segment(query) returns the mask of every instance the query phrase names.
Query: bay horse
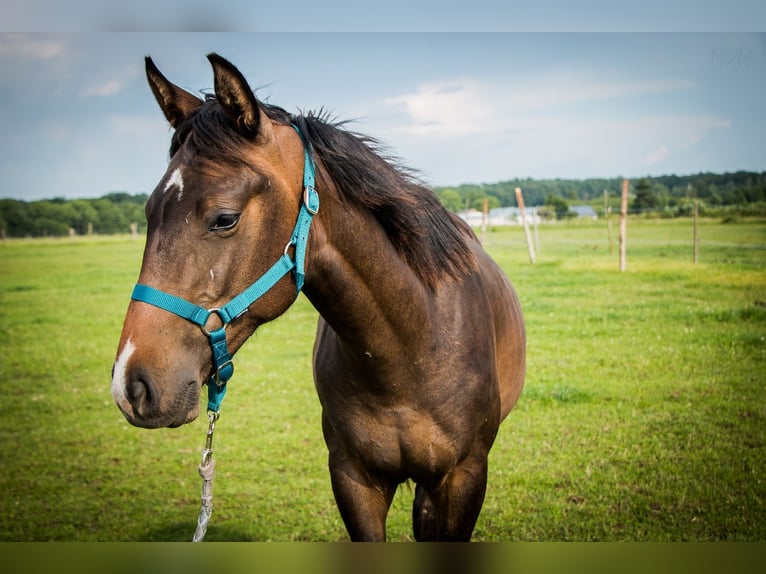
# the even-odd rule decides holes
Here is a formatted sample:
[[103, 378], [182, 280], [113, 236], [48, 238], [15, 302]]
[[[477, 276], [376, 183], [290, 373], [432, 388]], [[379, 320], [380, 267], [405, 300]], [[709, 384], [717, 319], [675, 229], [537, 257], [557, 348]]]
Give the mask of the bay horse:
[[341, 517], [352, 540], [385, 541], [387, 513], [399, 483], [414, 481], [413, 524], [415, 540], [469, 540], [483, 504], [487, 483], [488, 455], [501, 423], [519, 398], [525, 377], [525, 328], [519, 300], [507, 277], [486, 253], [469, 227], [441, 206], [436, 196], [409, 171], [383, 154], [377, 141], [350, 131], [323, 112], [296, 115], [258, 100], [239, 70], [217, 54], [208, 55], [214, 74], [214, 93], [202, 99], [169, 82], [147, 56], [146, 69], [149, 86], [173, 131], [167, 171], [145, 204], [148, 230], [139, 281], [127, 310], [113, 370], [112, 395], [130, 424], [148, 428], [180, 426], [198, 417], [201, 387], [224, 389], [232, 370], [231, 357], [261, 324], [277, 318], [289, 308], [301, 289], [320, 315], [313, 352], [313, 375], [322, 411], [322, 431], [327, 448], [331, 485]]

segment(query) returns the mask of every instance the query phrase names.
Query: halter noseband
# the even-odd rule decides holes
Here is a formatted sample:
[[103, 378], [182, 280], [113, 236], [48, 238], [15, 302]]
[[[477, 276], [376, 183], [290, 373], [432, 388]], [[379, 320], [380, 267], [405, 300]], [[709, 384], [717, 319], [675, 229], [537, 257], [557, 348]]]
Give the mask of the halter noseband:
[[[241, 293], [220, 308], [206, 309], [181, 298], [143, 284], [135, 284], [131, 299], [150, 304], [179, 316], [199, 326], [210, 341], [214, 371], [208, 383], [208, 411], [218, 412], [226, 390], [226, 384], [233, 374], [233, 362], [227, 347], [225, 330], [229, 323], [240, 316], [256, 301], [273, 287], [283, 276], [292, 271], [295, 277], [297, 287], [296, 298], [301, 290], [304, 282], [305, 268], [305, 255], [311, 221], [319, 208], [319, 198], [314, 186], [315, 180], [315, 168], [310, 145], [297, 126], [293, 125], [303, 143], [304, 148], [303, 199], [293, 232], [281, 258], [257, 280]], [[222, 323], [221, 327], [209, 332], [206, 327], [212, 314], [217, 314]], [[294, 258], [290, 258], [289, 251], [290, 246], [295, 246]]]

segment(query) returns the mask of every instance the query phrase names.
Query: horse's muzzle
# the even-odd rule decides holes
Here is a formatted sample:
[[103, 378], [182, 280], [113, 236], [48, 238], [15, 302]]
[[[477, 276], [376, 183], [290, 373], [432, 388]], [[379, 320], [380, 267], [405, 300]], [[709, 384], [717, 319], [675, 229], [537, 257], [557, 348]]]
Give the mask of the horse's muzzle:
[[[139, 365], [130, 364], [135, 347], [129, 339], [113, 367], [111, 388], [113, 399], [131, 425], [146, 428], [177, 427], [195, 420], [199, 413], [199, 393], [200, 385], [195, 377], [181, 374], [168, 377], [153, 376], [149, 370]], [[179, 383], [170, 383], [167, 379], [184, 382]]]
[[125, 417], [132, 425], [143, 428], [160, 428], [167, 427], [174, 428], [193, 421], [199, 416], [199, 393], [196, 381], [187, 382], [186, 389], [169, 408], [162, 408], [161, 404], [154, 399], [156, 395], [151, 386], [144, 381], [136, 380], [128, 384], [125, 393], [127, 400], [116, 400], [117, 405]]

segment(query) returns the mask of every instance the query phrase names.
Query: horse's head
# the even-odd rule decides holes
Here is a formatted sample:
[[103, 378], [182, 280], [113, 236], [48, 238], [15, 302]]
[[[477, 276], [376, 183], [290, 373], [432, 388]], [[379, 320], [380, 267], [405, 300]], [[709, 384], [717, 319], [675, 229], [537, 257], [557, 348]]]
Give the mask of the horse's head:
[[[146, 64], [148, 82], [167, 120], [174, 129], [168, 169], [146, 204], [148, 232], [139, 282], [207, 309], [219, 308], [243, 291], [283, 256], [299, 211], [302, 193], [303, 146], [284, 111], [259, 103], [240, 72], [220, 56], [209, 55], [214, 74], [215, 97], [209, 96], [204, 101], [169, 82], [147, 57]], [[179, 426], [198, 417], [200, 388], [208, 381], [213, 370], [211, 344], [201, 327], [164, 309], [133, 299], [128, 308], [113, 371], [112, 394], [117, 404], [131, 424], [146, 427]], [[230, 352], [235, 352], [259, 325], [283, 313], [295, 299], [296, 283], [289, 273], [227, 326], [226, 338]], [[214, 312], [203, 328], [211, 332], [222, 325]]]

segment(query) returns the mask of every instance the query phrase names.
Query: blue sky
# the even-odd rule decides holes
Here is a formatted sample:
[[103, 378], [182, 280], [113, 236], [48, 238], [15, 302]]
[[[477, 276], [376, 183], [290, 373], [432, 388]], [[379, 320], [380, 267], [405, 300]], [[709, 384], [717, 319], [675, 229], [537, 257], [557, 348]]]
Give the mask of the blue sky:
[[766, 8], [762, 0], [598, 0], [407, 0], [291, 0], [287, 2], [255, 0], [136, 0], [115, 2], [110, 0], [6, 0], [3, 7], [2, 31], [147, 31], [154, 32], [177, 31], [328, 32], [349, 31], [380, 32], [404, 31], [411, 32], [482, 32], [647, 31], [687, 32], [691, 31], [752, 32], [764, 31]]
[[579, 33], [277, 32], [253, 33], [0, 33], [0, 196], [33, 199], [48, 197], [96, 197], [111, 191], [150, 192], [165, 172], [170, 131], [144, 79], [143, 58], [149, 54], [168, 78], [191, 91], [210, 90], [213, 81], [205, 54], [216, 51], [240, 67], [260, 97], [294, 112], [325, 107], [340, 119], [353, 119], [352, 128], [378, 138], [433, 185], [491, 182], [518, 177], [571, 178], [685, 174], [703, 171], [766, 170], [766, 33]]

